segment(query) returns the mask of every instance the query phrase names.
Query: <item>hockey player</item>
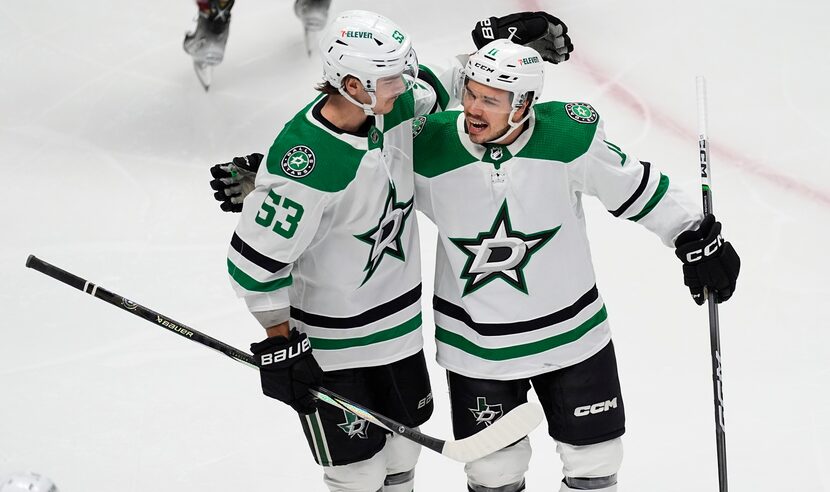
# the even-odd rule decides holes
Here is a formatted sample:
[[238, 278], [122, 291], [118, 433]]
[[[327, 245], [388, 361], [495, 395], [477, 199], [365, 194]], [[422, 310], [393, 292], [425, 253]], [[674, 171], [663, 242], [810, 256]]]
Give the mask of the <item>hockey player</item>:
[[[198, 11], [197, 25], [193, 32], [187, 33], [184, 39], [183, 46], [186, 53], [192, 56], [194, 69], [200, 82], [205, 90], [209, 89], [212, 79], [212, 71], [214, 67], [222, 62], [229, 33], [229, 28], [231, 17], [231, 10], [236, 0], [196, 0]], [[295, 14], [304, 26], [307, 50], [311, 55], [311, 38], [325, 27], [331, 0], [295, 0], [294, 9]]]
[[[599, 114], [588, 103], [537, 102], [543, 88], [544, 68], [537, 51], [505, 40], [495, 40], [470, 57], [460, 84], [463, 111], [450, 111], [417, 119], [415, 140], [416, 206], [437, 224], [439, 234], [434, 301], [438, 363], [447, 369], [455, 437], [461, 439], [477, 432], [527, 399], [527, 391], [533, 387], [546, 413], [549, 430], [564, 466], [563, 492], [579, 490], [616, 491], [616, 475], [621, 464], [624, 409], [605, 305], [596, 285], [585, 226], [582, 195], [595, 195], [614, 216], [637, 222], [658, 235], [683, 261], [684, 279], [698, 305], [703, 303], [703, 287], [716, 291], [718, 302], [728, 300], [734, 290], [740, 263], [733, 247], [720, 236], [721, 224], [711, 215], [704, 217], [694, 201], [671, 185], [668, 177], [607, 139]], [[528, 438], [465, 467], [470, 492], [522, 491], [531, 451]], [[705, 248], [706, 254], [688, 254]]]
[[[289, 122], [274, 142], [263, 167], [259, 153], [211, 169], [216, 178], [211, 184], [224, 210], [243, 211], [232, 241], [227, 264], [234, 288], [266, 330], [269, 338], [251, 347], [260, 368], [263, 393], [290, 404], [298, 413], [316, 461], [324, 467], [324, 480], [332, 491], [411, 491], [419, 447], [399, 437], [388, 437], [356, 416], [328, 407], [318, 408], [306, 389], [318, 383], [413, 427], [422, 424], [432, 411], [431, 393], [421, 346], [420, 275], [417, 228], [413, 218], [414, 180], [412, 161], [412, 116], [445, 107], [449, 93], [426, 68], [416, 81], [417, 65], [408, 35], [390, 21], [373, 13], [357, 11], [341, 15], [326, 32], [321, 42], [325, 82], [317, 88], [323, 93]], [[502, 36], [513, 26], [529, 41], [544, 44], [550, 58], [562, 61], [571, 49], [561, 22], [546, 14], [524, 13], [490, 34]], [[250, 173], [259, 167], [255, 185], [251, 192]], [[526, 28], [533, 23], [536, 35]]]
[[409, 35], [389, 19], [367, 11], [346, 11], [324, 33], [320, 43], [325, 82], [317, 88], [323, 93], [296, 115], [279, 134], [257, 176], [255, 189], [248, 195], [229, 250], [228, 267], [234, 289], [266, 330], [268, 338], [250, 347], [260, 368], [263, 392], [292, 406], [298, 413], [312, 453], [324, 470], [324, 480], [331, 491], [411, 491], [419, 446], [399, 437], [391, 437], [354, 415], [328, 406], [317, 407], [307, 387], [321, 385], [415, 428], [427, 420], [432, 411], [431, 392], [422, 349], [418, 236], [413, 207], [414, 184], [411, 166], [411, 122], [416, 110], [426, 112], [435, 102], [435, 94], [422, 85], [414, 86], [418, 65]]

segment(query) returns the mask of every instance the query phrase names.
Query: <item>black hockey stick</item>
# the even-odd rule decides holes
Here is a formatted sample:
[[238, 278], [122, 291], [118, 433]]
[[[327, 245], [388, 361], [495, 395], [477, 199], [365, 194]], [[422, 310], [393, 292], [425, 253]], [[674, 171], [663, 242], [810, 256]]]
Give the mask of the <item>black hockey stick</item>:
[[[714, 292], [706, 290], [706, 295], [708, 308], [710, 332], [710, 346], [714, 400], [716, 440], [719, 484], [719, 492], [728, 492], [724, 408], [721, 351], [720, 343], [718, 309]], [[704, 214], [713, 214], [711, 184], [711, 164], [709, 158], [709, 150], [707, 132], [707, 103], [705, 78], [699, 75], [696, 79], [698, 110], [699, 142], [699, 152], [703, 208]]]
[[[537, 404], [528, 402], [510, 411], [488, 427], [470, 437], [459, 440], [443, 440], [429, 436], [349, 400], [325, 388], [319, 387], [311, 391], [319, 400], [342, 409], [412, 441], [455, 460], [466, 463], [482, 458], [521, 439], [538, 426], [544, 416], [541, 407]], [[26, 266], [164, 328], [180, 336], [213, 349], [247, 366], [258, 369], [251, 355], [191, 328], [179, 322], [57, 267], [30, 255], [26, 262]]]

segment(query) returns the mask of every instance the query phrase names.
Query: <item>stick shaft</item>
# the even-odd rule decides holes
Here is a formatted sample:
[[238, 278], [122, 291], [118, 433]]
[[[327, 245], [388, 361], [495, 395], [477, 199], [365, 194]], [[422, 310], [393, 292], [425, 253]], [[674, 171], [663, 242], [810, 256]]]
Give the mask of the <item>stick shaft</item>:
[[241, 363], [257, 368], [252, 356], [216, 339], [191, 328], [184, 324], [132, 301], [40, 259], [30, 254], [26, 262], [26, 266], [93, 296], [121, 309], [155, 324], [173, 333], [201, 344], [217, 351]]
[[[208, 347], [252, 368], [258, 369], [252, 356], [225, 343], [200, 332], [190, 327], [75, 275], [30, 254], [26, 262], [26, 266], [93, 296], [121, 309], [164, 328], [180, 336]], [[349, 400], [325, 388], [318, 387], [311, 390], [313, 394], [326, 403], [356, 414], [378, 425], [439, 453], [443, 450], [446, 441], [429, 436]]]
[[[719, 328], [718, 306], [716, 302], [715, 293], [707, 290], [706, 294], [709, 318], [710, 338], [710, 350], [712, 370], [715, 422], [719, 485], [719, 492], [728, 492], [725, 425], [721, 352]], [[707, 132], [707, 106], [706, 83], [704, 77], [698, 76], [696, 80], [698, 108], [699, 148], [703, 211], [706, 215], [713, 213], [711, 178], [712, 173]]]

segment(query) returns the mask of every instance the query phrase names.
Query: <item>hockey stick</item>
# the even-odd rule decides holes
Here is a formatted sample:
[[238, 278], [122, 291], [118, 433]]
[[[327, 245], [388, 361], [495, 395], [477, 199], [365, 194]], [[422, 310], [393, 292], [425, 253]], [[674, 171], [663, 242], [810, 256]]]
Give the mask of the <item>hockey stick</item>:
[[[319, 400], [349, 412], [378, 426], [455, 460], [466, 463], [482, 458], [521, 439], [538, 426], [544, 416], [539, 404], [528, 402], [515, 408], [478, 433], [461, 440], [443, 440], [429, 436], [369, 409], [322, 387], [310, 391]], [[66, 271], [30, 255], [26, 262], [26, 266], [164, 328], [180, 336], [213, 349], [234, 360], [253, 368], [258, 369], [251, 355], [191, 328], [183, 324]]]
[[[718, 468], [719, 488], [720, 492], [728, 492], [724, 408], [721, 354], [719, 329], [718, 306], [716, 302], [715, 293], [707, 290], [706, 295], [709, 315], [711, 360], [714, 398], [716, 440]], [[713, 213], [711, 185], [711, 163], [709, 157], [709, 150], [707, 132], [707, 103], [705, 78], [699, 75], [696, 80], [698, 111], [699, 143], [699, 151], [702, 191], [703, 210], [705, 214]]]

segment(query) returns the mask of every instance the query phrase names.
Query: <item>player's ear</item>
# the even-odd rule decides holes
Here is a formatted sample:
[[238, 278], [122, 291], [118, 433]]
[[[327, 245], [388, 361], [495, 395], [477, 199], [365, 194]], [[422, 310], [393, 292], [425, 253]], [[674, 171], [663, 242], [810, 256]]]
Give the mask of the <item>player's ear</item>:
[[530, 102], [530, 98], [527, 98], [522, 104], [521, 108], [517, 111], [515, 113], [513, 117], [513, 123], [517, 122], [524, 118], [529, 110]]
[[354, 77], [348, 76], [343, 80], [344, 88], [350, 96], [355, 97], [363, 91], [363, 87], [360, 81]]

